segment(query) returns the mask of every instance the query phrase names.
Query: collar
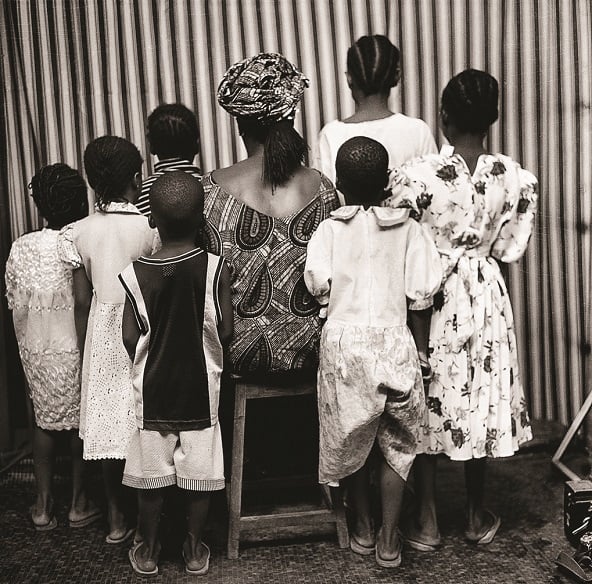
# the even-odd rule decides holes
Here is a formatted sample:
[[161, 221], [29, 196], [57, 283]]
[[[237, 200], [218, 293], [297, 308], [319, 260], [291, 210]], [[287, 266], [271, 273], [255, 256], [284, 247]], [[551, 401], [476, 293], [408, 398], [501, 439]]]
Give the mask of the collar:
[[154, 171], [156, 172], [172, 168], [181, 167], [185, 167], [189, 166], [193, 168], [197, 171], [199, 171], [198, 167], [194, 166], [192, 162], [187, 160], [180, 157], [175, 157], [159, 160], [154, 164]]
[[351, 220], [357, 213], [367, 214], [371, 213], [375, 215], [378, 225], [382, 227], [390, 227], [405, 222], [409, 216], [410, 210], [405, 208], [399, 208], [395, 209], [387, 207], [370, 206], [366, 211], [362, 206], [356, 205], [349, 205], [338, 208], [330, 214], [331, 218], [336, 220], [347, 221]]
[[141, 212], [137, 209], [135, 205], [129, 202], [114, 201], [109, 203], [108, 203], [104, 209], [98, 209], [98, 205], [95, 205], [95, 209], [105, 213], [113, 213], [134, 214], [141, 215]]

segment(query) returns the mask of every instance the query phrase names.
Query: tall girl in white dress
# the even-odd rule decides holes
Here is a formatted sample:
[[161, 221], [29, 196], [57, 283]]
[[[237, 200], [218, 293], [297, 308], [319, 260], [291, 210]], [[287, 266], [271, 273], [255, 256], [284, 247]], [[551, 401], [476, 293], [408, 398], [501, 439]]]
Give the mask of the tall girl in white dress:
[[333, 121], [326, 124], [320, 132], [315, 160], [317, 167], [335, 183], [335, 163], [337, 151], [344, 142], [355, 136], [365, 136], [376, 140], [386, 148], [389, 158], [389, 168], [395, 168], [410, 159], [426, 154], [438, 152], [435, 142], [428, 125], [422, 120], [391, 111], [388, 104], [391, 89], [397, 85], [400, 79], [400, 54], [398, 48], [392, 44], [388, 38], [382, 35], [361, 36], [349, 49], [347, 55], [347, 79], [355, 104], [355, 113], [346, 119]]

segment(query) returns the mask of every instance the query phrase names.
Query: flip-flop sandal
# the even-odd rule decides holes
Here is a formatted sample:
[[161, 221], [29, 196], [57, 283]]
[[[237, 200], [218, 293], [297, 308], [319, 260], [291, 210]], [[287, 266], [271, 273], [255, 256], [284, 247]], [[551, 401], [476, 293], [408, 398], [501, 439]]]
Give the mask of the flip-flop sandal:
[[116, 545], [121, 544], [126, 542], [133, 536], [135, 532], [135, 528], [131, 528], [126, 531], [122, 537], [118, 538], [112, 538], [110, 534], [105, 537], [105, 542], [109, 544]]
[[80, 519], [76, 520], [69, 520], [69, 526], [72, 528], [81, 528], [90, 525], [95, 522], [102, 518], [102, 514], [101, 510], [96, 510], [92, 511], [86, 516]]
[[206, 550], [207, 554], [205, 564], [201, 568], [197, 569], [189, 569], [187, 560], [184, 549], [182, 553], [185, 563], [185, 570], [187, 574], [199, 576], [197, 575], [204, 575], [208, 573], [209, 569], [210, 553], [210, 549], [206, 544], [202, 542], [201, 544]]
[[376, 544], [370, 546], [364, 545], [359, 542], [353, 533], [350, 537], [349, 546], [351, 550], [355, 553], [363, 556], [367, 556], [372, 555], [375, 551]]
[[571, 576], [576, 578], [578, 582], [587, 583], [592, 583], [592, 576], [589, 576], [573, 557], [564, 552], [561, 552], [555, 561], [556, 565], [566, 573]]
[[53, 530], [59, 525], [55, 516], [52, 516], [49, 522], [48, 522], [44, 524], [38, 524], [36, 523], [31, 519], [33, 523], [35, 530], [39, 532], [45, 532]]
[[491, 543], [495, 537], [501, 525], [501, 518], [489, 510], [485, 510], [487, 514], [489, 514], [493, 520], [493, 524], [481, 537], [476, 540], [465, 536], [466, 540], [472, 543], [479, 545], [486, 545]]
[[425, 552], [433, 552], [438, 550], [441, 546], [440, 542], [433, 544], [425, 542], [415, 538], [404, 535], [401, 535], [402, 538], [405, 544], [406, 544], [411, 548], [418, 551]]
[[378, 546], [376, 546], [375, 551], [375, 556], [376, 562], [380, 567], [387, 568], [395, 568], [400, 566], [402, 562], [402, 545], [400, 545], [398, 554], [395, 558], [388, 560], [381, 557], [378, 550]]
[[[399, 532], [399, 546], [398, 555], [394, 558], [388, 560], [381, 557], [378, 550], [378, 543], [376, 544], [375, 549], [375, 558], [376, 562], [380, 567], [387, 568], [395, 568], [400, 566], [402, 562], [402, 558], [403, 542], [401, 536]], [[377, 541], [380, 537], [380, 530], [377, 539]]]
[[154, 575], [158, 574], [158, 565], [152, 570], [145, 570], [140, 567], [135, 556], [136, 552], [142, 544], [142, 542], [138, 542], [129, 550], [128, 555], [131, 565], [135, 572], [141, 575]]

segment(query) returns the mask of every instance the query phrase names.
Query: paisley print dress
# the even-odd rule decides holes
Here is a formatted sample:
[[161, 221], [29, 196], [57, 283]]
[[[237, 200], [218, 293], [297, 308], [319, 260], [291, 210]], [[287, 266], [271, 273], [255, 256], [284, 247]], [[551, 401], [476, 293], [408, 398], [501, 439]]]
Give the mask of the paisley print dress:
[[290, 371], [316, 367], [318, 360], [318, 346], [321, 330], [318, 304], [307, 290], [303, 276], [307, 244], [317, 227], [334, 210], [340, 206], [333, 184], [323, 175], [316, 196], [303, 208], [290, 216], [277, 218], [260, 213], [233, 197], [212, 180], [211, 174], [206, 174], [202, 182], [205, 193], [206, 247], [209, 252], [224, 256], [231, 268], [231, 292], [234, 310], [234, 335], [229, 348], [229, 356], [235, 371], [241, 373]]
[[419, 219], [429, 230], [440, 253], [445, 273], [441, 292], [435, 296], [430, 335], [430, 360], [435, 376], [430, 387], [419, 453], [445, 453], [453, 460], [509, 456], [532, 437], [519, 371], [512, 309], [508, 292], [497, 262], [514, 262], [524, 254], [530, 237], [537, 205], [537, 179], [510, 158], [499, 154], [481, 156], [472, 176], [462, 156], [429, 155], [405, 164], [391, 175], [393, 196], [386, 201], [387, 206], [412, 206], [419, 215]]

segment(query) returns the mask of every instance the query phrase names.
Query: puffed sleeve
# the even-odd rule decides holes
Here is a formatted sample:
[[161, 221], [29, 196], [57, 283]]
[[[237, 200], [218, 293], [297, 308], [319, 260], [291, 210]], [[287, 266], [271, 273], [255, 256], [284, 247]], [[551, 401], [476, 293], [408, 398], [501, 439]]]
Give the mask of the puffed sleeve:
[[411, 221], [405, 260], [405, 293], [411, 302], [409, 306], [409, 310], [423, 310], [432, 306], [433, 302], [433, 297], [439, 289], [442, 281], [443, 273], [439, 254], [433, 241], [425, 228], [415, 221]]
[[524, 254], [533, 229], [534, 220], [537, 208], [538, 198], [538, 183], [536, 178], [529, 172], [521, 168], [518, 171], [518, 179], [520, 191], [518, 202], [514, 207], [510, 218], [503, 226], [492, 248], [492, 255], [501, 261], [507, 263], [517, 261]]
[[74, 268], [79, 268], [83, 266], [83, 261], [76, 247], [74, 240], [74, 222], [62, 228], [59, 234], [57, 246], [58, 248], [58, 254], [61, 260]]
[[329, 301], [332, 273], [332, 236], [331, 223], [333, 220], [329, 219], [322, 222], [312, 236], [307, 247], [307, 253], [305, 265], [304, 276], [305, 283], [309, 291], [321, 306], [320, 317], [325, 318]]
[[413, 216], [419, 216], [420, 213], [417, 204], [417, 199], [426, 188], [410, 178], [403, 168], [394, 168], [389, 175], [389, 182], [386, 190], [391, 194], [382, 202], [382, 206], [393, 208], [411, 208]]
[[324, 127], [319, 134], [318, 143], [317, 164], [317, 168], [335, 184], [335, 162], [331, 155], [331, 148]]

